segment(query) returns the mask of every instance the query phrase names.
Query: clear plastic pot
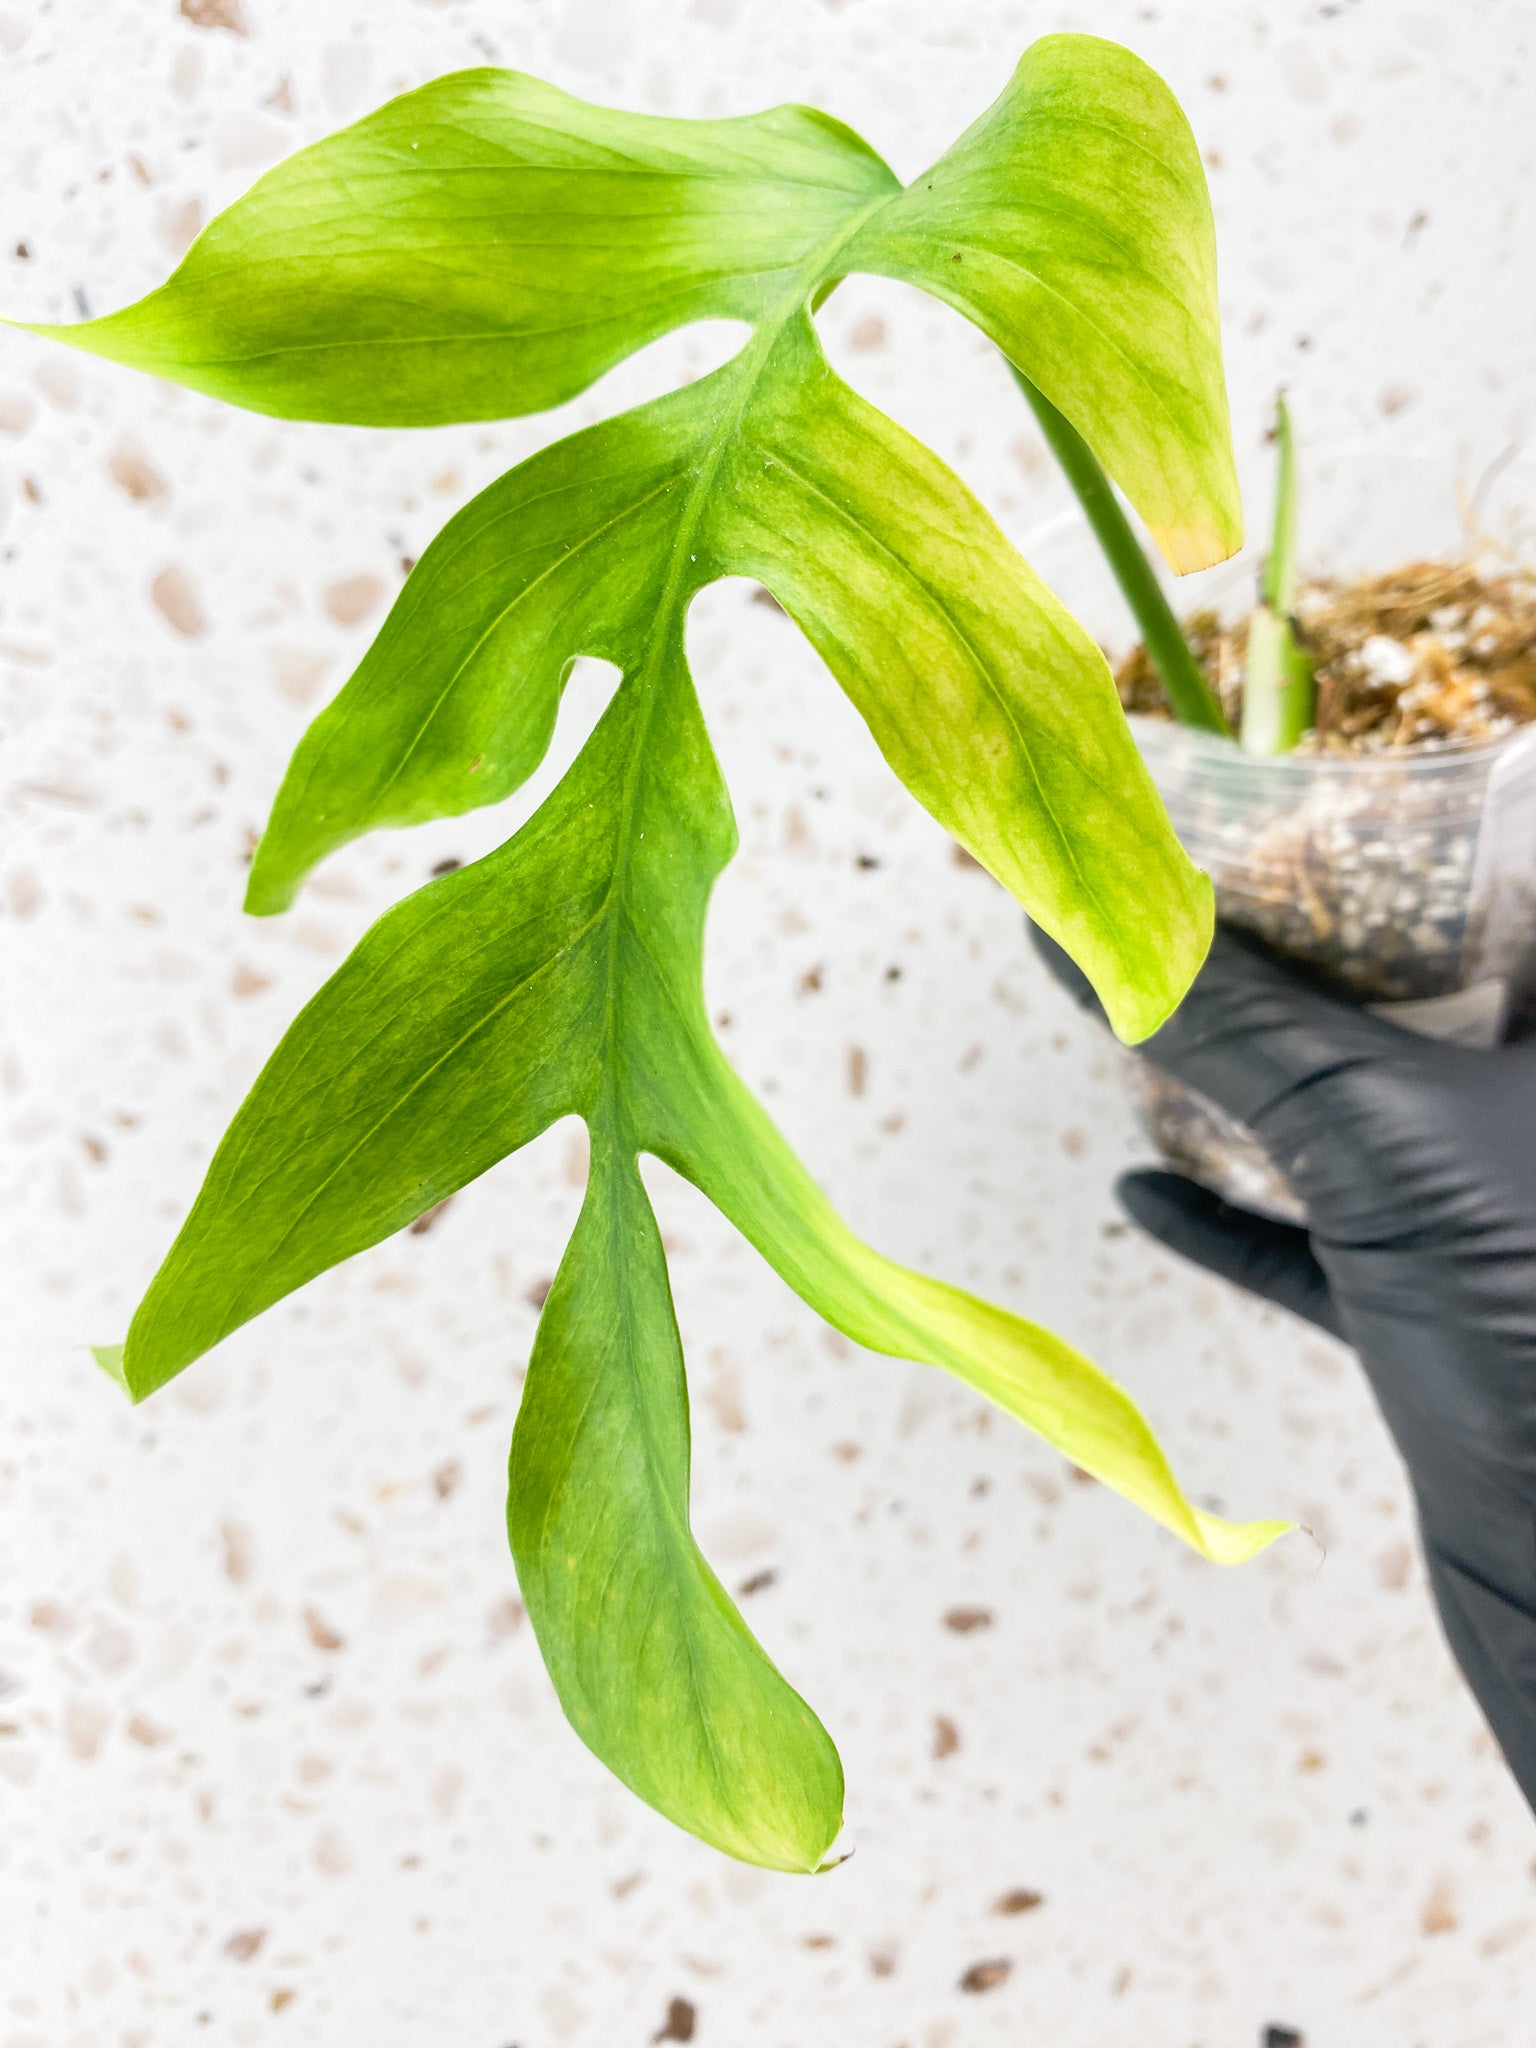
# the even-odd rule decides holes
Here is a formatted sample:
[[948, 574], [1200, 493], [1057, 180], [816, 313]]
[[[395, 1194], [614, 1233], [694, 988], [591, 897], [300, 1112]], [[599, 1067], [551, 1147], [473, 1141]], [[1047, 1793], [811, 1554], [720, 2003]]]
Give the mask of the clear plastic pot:
[[[1219, 915], [1315, 970], [1340, 991], [1417, 1030], [1485, 1048], [1536, 1019], [1536, 727], [1495, 745], [1346, 756], [1255, 758], [1228, 742], [1161, 721], [1132, 719], [1136, 737], [1183, 845], [1215, 883]], [[1148, 1135], [1169, 1163], [1237, 1204], [1291, 1221], [1305, 1220], [1300, 1205], [1255, 1135], [1216, 1106], [1132, 1054], [1128, 1062], [1131, 1090]]]

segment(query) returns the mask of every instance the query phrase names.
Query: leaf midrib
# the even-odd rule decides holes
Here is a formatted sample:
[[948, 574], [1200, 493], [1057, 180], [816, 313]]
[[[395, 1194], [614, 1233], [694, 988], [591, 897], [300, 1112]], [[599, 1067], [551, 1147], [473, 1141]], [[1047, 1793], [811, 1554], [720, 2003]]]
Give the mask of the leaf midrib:
[[[613, 1055], [618, 1032], [621, 977], [618, 958], [621, 911], [634, 850], [635, 810], [661, 686], [655, 663], [669, 652], [682, 623], [678, 614], [692, 594], [687, 574], [690, 552], [725, 454], [747, 411], [779, 339], [830, 270], [838, 253], [872, 214], [889, 203], [889, 194], [856, 211], [808, 258], [780, 302], [776, 319], [764, 318], [738, 359], [740, 382], [738, 399], [723, 415], [697, 466], [694, 483], [676, 532], [646, 660], [625, 678], [625, 686], [643, 693], [643, 704], [620, 799], [620, 817], [614, 840], [617, 855], [607, 889], [592, 916], [567, 943], [503, 996], [410, 1084], [355, 1143], [287, 1225], [273, 1252], [280, 1251], [330, 1183], [400, 1112], [406, 1103], [531, 981], [541, 977], [606, 920], [606, 963], [601, 1044], [597, 1054], [602, 1083], [586, 1117], [594, 1141], [624, 1146], [624, 1121], [617, 1097], [617, 1062]], [[251, 1293], [248, 1286], [239, 1299], [241, 1309]], [[237, 1313], [231, 1327], [249, 1318]]]
[[599, 1055], [602, 1084], [588, 1120], [596, 1139], [596, 1120], [601, 1116], [605, 1134], [617, 1142], [622, 1129], [613, 1052], [617, 1036], [620, 981], [618, 946], [622, 918], [612, 907], [623, 903], [633, 856], [635, 809], [662, 682], [655, 666], [674, 646], [681, 661], [683, 613], [694, 591], [689, 582], [690, 553], [726, 452], [755, 398], [762, 377], [781, 337], [808, 305], [819, 284], [834, 273], [837, 256], [874, 215], [899, 196], [900, 187], [852, 211], [840, 227], [808, 256], [774, 312], [759, 321], [752, 339], [736, 359], [740, 380], [737, 397], [700, 453], [694, 482], [677, 528], [647, 659], [626, 682], [639, 690], [643, 678], [648, 685], [622, 794], [615, 866], [601, 915], [610, 915], [602, 1044]]
[[[692, 592], [688, 572], [692, 547], [730, 442], [739, 431], [780, 338], [807, 305], [818, 285], [831, 273], [838, 253], [872, 214], [889, 203], [891, 194], [863, 207], [806, 261], [774, 318], [764, 318], [740, 358], [740, 383], [735, 403], [726, 411], [702, 454], [674, 541], [647, 662], [635, 670], [632, 686], [647, 691], [623, 790], [615, 866], [597, 920], [607, 917], [606, 986], [603, 995], [603, 1040], [598, 1056], [601, 1084], [587, 1117], [595, 1161], [600, 1146], [609, 1152], [609, 1170], [639, 1172], [618, 1096], [616, 1042], [620, 1032], [621, 974], [619, 944], [635, 839], [635, 813], [657, 704], [666, 680], [656, 671], [671, 653], [681, 660], [682, 615]], [[739, 1823], [708, 1715], [699, 1716], [718, 1799]], [[653, 1500], [667, 1500], [650, 1429], [641, 1429], [648, 1486]], [[648, 1414], [632, 1348], [623, 1346], [624, 1369], [631, 1381], [632, 1413]], [[703, 1699], [691, 1631], [684, 1631], [690, 1685], [696, 1698]], [[675, 1541], [695, 1549], [684, 1504]], [[682, 1577], [672, 1545], [673, 1576]], [[669, 1506], [666, 1523], [677, 1524]]]
[[775, 445], [772, 459], [797, 479], [803, 488], [826, 506], [835, 519], [852, 528], [887, 557], [898, 575], [921, 590], [961, 644], [984, 691], [993, 701], [1014, 735], [1018, 751], [1028, 768], [1043, 815], [1049, 820], [1062, 852], [1086, 894], [1102, 911], [1107, 910], [1101, 895], [1082, 867], [1072, 833], [1064, 826], [1039, 771], [1031, 742], [988, 660], [952, 606], [939, 591], [875, 531], [827, 493]]

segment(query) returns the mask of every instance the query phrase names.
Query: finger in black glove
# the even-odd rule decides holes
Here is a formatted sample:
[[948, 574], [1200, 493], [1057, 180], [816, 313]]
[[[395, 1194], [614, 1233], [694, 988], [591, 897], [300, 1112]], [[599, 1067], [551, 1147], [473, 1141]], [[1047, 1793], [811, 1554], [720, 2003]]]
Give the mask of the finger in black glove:
[[[1413, 1482], [1431, 1580], [1448, 1638], [1529, 1801], [1536, 1807], [1536, 1043], [1483, 1052], [1425, 1039], [1320, 990], [1238, 934], [1219, 930], [1209, 959], [1181, 1008], [1140, 1050], [1161, 1069], [1205, 1096], [1256, 1133], [1305, 1206], [1309, 1228], [1301, 1232], [1234, 1209], [1176, 1174], [1135, 1173], [1121, 1184], [1129, 1213], [1174, 1251], [1341, 1336], [1355, 1347]], [[1085, 980], [1059, 950], [1035, 933], [1036, 950], [1083, 1009], [1095, 1007]]]
[[1336, 1339], [1342, 1335], [1338, 1313], [1306, 1230], [1240, 1209], [1180, 1173], [1150, 1169], [1124, 1174], [1116, 1184], [1116, 1198], [1131, 1219], [1169, 1249], [1222, 1278], [1309, 1321]]

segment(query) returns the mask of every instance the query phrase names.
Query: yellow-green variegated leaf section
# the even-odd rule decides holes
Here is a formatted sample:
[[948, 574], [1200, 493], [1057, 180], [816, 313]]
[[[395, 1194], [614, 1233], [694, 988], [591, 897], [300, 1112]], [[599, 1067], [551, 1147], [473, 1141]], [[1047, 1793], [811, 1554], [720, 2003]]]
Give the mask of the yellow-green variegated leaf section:
[[416, 892], [383, 917], [290, 1027], [219, 1146], [196, 1204], [105, 1369], [139, 1400], [308, 1279], [397, 1230], [567, 1115], [584, 1119], [593, 1160], [583, 1208], [541, 1323], [512, 1448], [508, 1533], [533, 1624], [571, 1725], [621, 1780], [681, 1826], [733, 1856], [789, 1871], [821, 1868], [842, 1821], [842, 1774], [828, 1734], [748, 1631], [690, 1534], [686, 1377], [661, 1244], [637, 1165], [649, 1153], [695, 1181], [821, 1315], [873, 1350], [926, 1361], [963, 1379], [1208, 1558], [1235, 1562], [1273, 1537], [1277, 1523], [1226, 1523], [1192, 1505], [1127, 1391], [1040, 1326], [884, 1259], [848, 1231], [723, 1060], [702, 1006], [702, 935], [710, 888], [735, 848], [734, 824], [683, 649], [692, 596], [722, 575], [759, 577], [803, 628], [904, 784], [1084, 966], [1122, 1037], [1145, 1036], [1177, 1005], [1209, 942], [1211, 890], [1182, 854], [1127, 733], [1103, 658], [948, 469], [831, 373], [810, 316], [828, 284], [860, 265], [915, 279], [967, 309], [1075, 421], [1151, 522], [1208, 554], [1233, 528], [1203, 182], [1161, 82], [1115, 45], [1062, 36], [1035, 47], [997, 108], [907, 192], [856, 135], [805, 108], [701, 124], [609, 112], [509, 72], [468, 72], [413, 93], [282, 165], [211, 226], [159, 293], [59, 337], [260, 410], [318, 419], [426, 425], [550, 406], [668, 327], [712, 313], [749, 323], [741, 353], [710, 377], [548, 447], [482, 492], [426, 550], [368, 655], [295, 752], [253, 864], [248, 908], [281, 912], [313, 866], [354, 837], [499, 802], [545, 755], [572, 660], [606, 658], [622, 681], [575, 763], [525, 826], [491, 855]]
[[867, 220], [848, 254], [849, 266], [900, 276], [942, 297], [976, 322], [1068, 418], [1127, 494], [1177, 574], [1203, 568], [1232, 554], [1242, 543], [1241, 507], [1232, 455], [1220, 342], [1214, 228], [1198, 147], [1173, 93], [1145, 63], [1113, 42], [1054, 34], [1030, 46], [1005, 92], [935, 165]]
[[263, 413], [380, 426], [417, 426], [519, 415], [560, 404], [657, 335], [699, 318], [759, 319], [822, 236], [838, 234], [871, 201], [899, 189], [891, 172], [850, 130], [811, 109], [790, 106], [728, 121], [675, 120], [594, 107], [524, 73], [483, 68], [449, 75], [407, 94], [279, 164], [203, 231], [169, 281], [126, 309], [79, 325], [34, 330]]
[[719, 567], [757, 576], [796, 619], [865, 719], [887, 761], [917, 799], [999, 879], [1090, 976], [1120, 1037], [1133, 1043], [1151, 1033], [1180, 1000], [1207, 952], [1214, 916], [1211, 884], [1179, 848], [1121, 714], [1115, 686], [1101, 651], [1033, 573], [977, 501], [933, 453], [852, 392], [826, 365], [807, 322], [787, 329], [757, 401], [734, 442], [726, 483], [706, 532]]

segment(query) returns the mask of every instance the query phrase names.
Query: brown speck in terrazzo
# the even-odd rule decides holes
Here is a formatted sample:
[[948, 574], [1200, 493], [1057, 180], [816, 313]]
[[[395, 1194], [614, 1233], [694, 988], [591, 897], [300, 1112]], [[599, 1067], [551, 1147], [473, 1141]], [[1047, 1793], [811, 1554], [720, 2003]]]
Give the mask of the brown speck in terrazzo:
[[943, 1618], [944, 1626], [953, 1633], [964, 1635], [991, 1628], [994, 1622], [994, 1615], [990, 1609], [977, 1606], [957, 1606], [947, 1611]]
[[207, 624], [193, 586], [184, 571], [173, 565], [161, 571], [151, 583], [150, 592], [153, 604], [173, 630], [184, 638], [199, 638], [207, 632]]
[[544, 1305], [553, 1286], [553, 1280], [549, 1278], [538, 1278], [529, 1284], [525, 1291], [524, 1299], [535, 1309], [540, 1311]]
[[941, 1761], [957, 1752], [961, 1746], [961, 1738], [955, 1722], [945, 1715], [935, 1715], [933, 1723], [934, 1731], [931, 1752], [932, 1760]]
[[245, 963], [238, 963], [231, 979], [231, 992], [237, 999], [245, 999], [260, 993], [271, 985], [270, 977], [264, 976]]
[[[564, 1164], [564, 1178], [569, 1186], [580, 1189], [586, 1186], [590, 1163], [590, 1140], [585, 1124], [579, 1124], [567, 1146]], [[666, 1246], [666, 1238], [664, 1233], [663, 1242]]]
[[653, 2044], [665, 2042], [688, 2042], [694, 2039], [697, 2015], [695, 2006], [684, 1997], [673, 1997], [669, 2001], [662, 2025], [651, 2038]]
[[847, 1058], [847, 1083], [849, 1093], [855, 1097], [862, 1097], [866, 1091], [868, 1079], [868, 1055], [862, 1047], [856, 1045], [849, 1048]]
[[337, 624], [347, 626], [358, 624], [376, 610], [384, 597], [384, 585], [380, 578], [371, 574], [362, 574], [334, 581], [323, 592], [323, 605], [329, 617]]
[[869, 1966], [871, 1974], [878, 1978], [887, 1978], [894, 1974], [897, 1965], [898, 1955], [896, 1948], [890, 1944], [883, 1944], [871, 1950], [869, 1956]]
[[309, 1606], [303, 1610], [303, 1618], [307, 1634], [314, 1647], [328, 1653], [337, 1652], [344, 1647], [344, 1637], [329, 1624], [315, 1607]]
[[1441, 1879], [1433, 1887], [1424, 1905], [1421, 1916], [1421, 1928], [1424, 1935], [1432, 1937], [1456, 1931], [1460, 1924], [1454, 1890], [1449, 1880]]
[[449, 1195], [417, 1218], [409, 1227], [409, 1235], [426, 1235], [447, 1210], [454, 1199]]
[[242, 0], [180, 0], [180, 15], [193, 26], [208, 29], [220, 29], [241, 37], [247, 36], [249, 31]]
[[487, 1623], [488, 1632], [493, 1640], [502, 1640], [513, 1634], [521, 1625], [525, 1617], [526, 1611], [521, 1600], [514, 1596], [507, 1596], [491, 1609]]
[[438, 1499], [446, 1501], [458, 1490], [463, 1478], [463, 1463], [457, 1459], [450, 1459], [439, 1466], [433, 1473], [433, 1486]]
[[992, 1909], [994, 1913], [1004, 1916], [1017, 1916], [1037, 1910], [1044, 1904], [1044, 1895], [1036, 1890], [1020, 1887], [1004, 1893], [995, 1901]]
[[777, 1581], [778, 1573], [774, 1568], [768, 1568], [752, 1574], [737, 1587], [737, 1594], [739, 1598], [749, 1597], [772, 1586]]
[[1376, 1571], [1379, 1584], [1387, 1591], [1402, 1591], [1407, 1585], [1412, 1573], [1414, 1553], [1408, 1541], [1399, 1541], [1388, 1547], [1377, 1559]]
[[220, 1529], [223, 1567], [226, 1576], [236, 1585], [244, 1584], [249, 1578], [253, 1562], [253, 1542], [250, 1533], [243, 1525], [225, 1520]]
[[224, 1945], [225, 1954], [237, 1962], [246, 1962], [255, 1958], [265, 1943], [267, 1936], [266, 1928], [240, 1930], [228, 1937]]
[[994, 1958], [973, 1963], [962, 1975], [959, 1981], [959, 1989], [963, 1992], [973, 1994], [984, 1994], [998, 1988], [1008, 1980], [1012, 1970], [1012, 1962], [1003, 1958]]
[[136, 503], [152, 503], [167, 497], [169, 486], [142, 451], [130, 444], [125, 444], [114, 453], [107, 465], [110, 478]]

